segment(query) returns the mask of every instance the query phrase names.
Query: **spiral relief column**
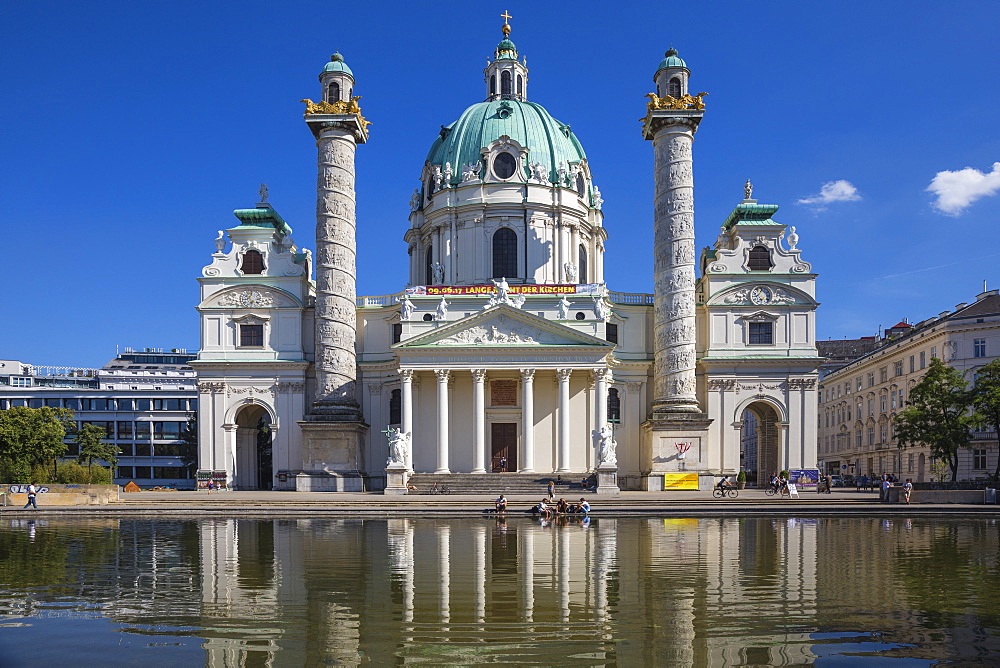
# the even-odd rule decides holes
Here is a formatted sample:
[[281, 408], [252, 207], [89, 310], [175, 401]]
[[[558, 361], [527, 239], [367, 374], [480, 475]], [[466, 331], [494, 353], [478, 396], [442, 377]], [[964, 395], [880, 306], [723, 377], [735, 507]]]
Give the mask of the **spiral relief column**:
[[362, 490], [362, 449], [365, 426], [356, 394], [356, 260], [355, 159], [356, 144], [367, 141], [367, 124], [355, 97], [351, 97], [354, 83], [353, 75], [340, 54], [334, 54], [321, 76], [323, 99], [319, 102], [306, 101], [305, 121], [316, 139], [318, 153], [314, 369], [316, 388], [311, 410], [301, 424], [306, 442], [303, 449], [303, 472], [297, 476], [296, 488], [300, 490], [334, 489], [341, 491]]
[[692, 150], [694, 135], [704, 114], [703, 92], [693, 96], [688, 91], [689, 69], [672, 47], [666, 54], [654, 77], [658, 92], [648, 94], [647, 114], [643, 122], [643, 136], [653, 142], [655, 190], [654, 211], [654, 305], [653, 314], [654, 358], [649, 418], [643, 425], [649, 459], [642, 464], [650, 473], [647, 482], [648, 489], [662, 489], [661, 473], [681, 470], [677, 462], [680, 443], [690, 444], [686, 470], [697, 470], [701, 475], [708, 476], [708, 428], [712, 421], [702, 410], [697, 397], [696, 354], [696, 294], [693, 161]]

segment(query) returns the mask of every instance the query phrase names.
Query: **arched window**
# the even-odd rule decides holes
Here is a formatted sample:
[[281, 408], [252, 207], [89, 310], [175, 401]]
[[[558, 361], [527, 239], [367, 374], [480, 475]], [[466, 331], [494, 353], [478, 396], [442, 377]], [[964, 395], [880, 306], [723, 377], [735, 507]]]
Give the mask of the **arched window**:
[[508, 71], [502, 71], [501, 74], [501, 96], [507, 96], [511, 95], [512, 91], [511, 73]]
[[433, 258], [433, 250], [432, 246], [428, 245], [425, 252], [425, 285], [434, 285]]
[[340, 100], [340, 87], [339, 83], [335, 82], [331, 82], [328, 86], [327, 102], [332, 103]]
[[748, 268], [752, 271], [769, 271], [773, 265], [771, 261], [770, 252], [765, 246], [755, 246], [749, 251]]
[[395, 389], [391, 391], [389, 406], [389, 424], [401, 424], [401, 389]]
[[523, 79], [522, 75], [518, 74], [516, 79], [517, 83], [517, 94], [519, 98], [523, 96]]
[[582, 197], [585, 195], [586, 189], [585, 179], [584, 178], [582, 172], [577, 174], [576, 183], [576, 187], [578, 194]]
[[585, 246], [581, 244], [579, 247], [578, 258], [578, 279], [579, 283], [584, 284], [588, 283], [588, 276], [587, 251]]
[[259, 251], [251, 249], [246, 251], [243, 255], [241, 267], [242, 274], [263, 274], [265, 267], [263, 257]]
[[682, 94], [681, 91], [681, 82], [679, 78], [675, 77], [669, 80], [667, 84], [667, 95], [676, 98], [680, 98]]
[[608, 422], [615, 424], [620, 424], [621, 420], [621, 406], [619, 392], [615, 387], [608, 390], [607, 405], [607, 412]]
[[490, 95], [496, 95], [497, 91], [496, 82], [496, 78], [495, 74], [490, 76]]
[[493, 236], [493, 278], [502, 278], [517, 277], [518, 273], [517, 266], [517, 237], [513, 230], [504, 227], [497, 230]]

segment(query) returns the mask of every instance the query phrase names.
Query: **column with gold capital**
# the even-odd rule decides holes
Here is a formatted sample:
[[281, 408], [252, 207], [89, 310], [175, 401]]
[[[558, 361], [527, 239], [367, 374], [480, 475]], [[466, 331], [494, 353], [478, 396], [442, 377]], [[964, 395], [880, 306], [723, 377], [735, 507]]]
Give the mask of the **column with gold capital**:
[[356, 394], [356, 258], [355, 157], [356, 145], [368, 141], [367, 122], [362, 116], [357, 97], [350, 97], [354, 82], [353, 75], [340, 54], [335, 54], [320, 76], [323, 87], [321, 102], [306, 101], [305, 120], [316, 141], [318, 156], [316, 247], [316, 282], [314, 363], [316, 391], [309, 414], [301, 424], [305, 441], [302, 473], [297, 480], [297, 489], [334, 489], [347, 491], [361, 488], [361, 448], [366, 428]]

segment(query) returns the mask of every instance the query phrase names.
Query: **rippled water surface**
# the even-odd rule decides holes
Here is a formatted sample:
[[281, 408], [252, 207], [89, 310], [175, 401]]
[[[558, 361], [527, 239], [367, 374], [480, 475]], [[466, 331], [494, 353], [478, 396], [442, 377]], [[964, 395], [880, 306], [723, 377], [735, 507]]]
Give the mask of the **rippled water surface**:
[[558, 665], [858, 665], [1000, 664], [999, 537], [995, 520], [869, 519], [605, 519], [549, 525], [518, 516], [507, 519], [433, 520], [5, 520], [0, 527], [0, 666], [210, 665], [217, 666], [504, 663]]

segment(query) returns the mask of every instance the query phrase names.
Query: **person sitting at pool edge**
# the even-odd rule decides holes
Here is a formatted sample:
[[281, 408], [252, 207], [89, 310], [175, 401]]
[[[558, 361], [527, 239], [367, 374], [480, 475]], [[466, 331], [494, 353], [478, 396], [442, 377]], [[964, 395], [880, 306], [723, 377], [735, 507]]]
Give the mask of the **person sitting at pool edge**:
[[570, 513], [581, 513], [586, 515], [589, 514], [590, 506], [588, 502], [582, 497], [579, 504], [575, 504], [570, 507]]
[[496, 499], [495, 504], [495, 508], [498, 513], [502, 513], [506, 511], [508, 502], [503, 494], [499, 494], [501, 495]]

